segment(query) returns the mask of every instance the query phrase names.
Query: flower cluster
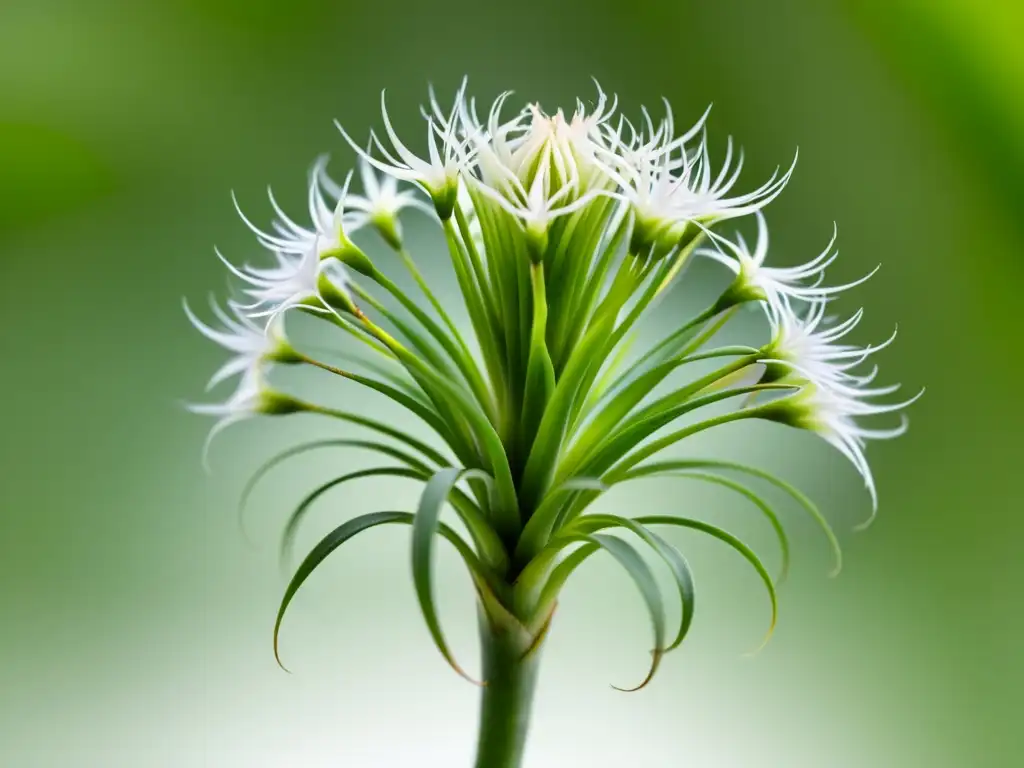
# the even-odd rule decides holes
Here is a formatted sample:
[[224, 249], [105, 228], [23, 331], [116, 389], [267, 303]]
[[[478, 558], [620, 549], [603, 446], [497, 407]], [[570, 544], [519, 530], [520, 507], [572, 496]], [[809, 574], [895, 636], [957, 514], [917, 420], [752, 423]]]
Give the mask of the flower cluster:
[[[285, 594], [281, 614], [302, 582], [329, 552], [365, 528], [390, 522], [413, 525], [413, 577], [428, 626], [441, 653], [457, 668], [439, 628], [429, 579], [434, 534], [453, 542], [471, 570], [486, 615], [519, 628], [524, 649], [542, 642], [560, 587], [574, 568], [594, 551], [605, 551], [622, 564], [648, 601], [656, 635], [652, 675], [663, 653], [679, 644], [689, 625], [692, 597], [686, 561], [649, 526], [677, 525], [702, 531], [735, 548], [759, 571], [775, 603], [774, 581], [755, 554], [728, 534], [706, 523], [679, 517], [626, 518], [590, 512], [592, 503], [612, 484], [667, 473], [725, 484], [756, 500], [779, 534], [785, 560], [789, 550], [776, 515], [752, 492], [720, 473], [763, 479], [789, 491], [836, 538], [808, 499], [772, 475], [737, 463], [700, 459], [647, 462], [655, 454], [702, 430], [742, 419], [766, 419], [817, 433], [852, 462], [876, 502], [875, 484], [864, 453], [867, 441], [900, 435], [907, 426], [870, 427], [864, 419], [901, 410], [914, 401], [884, 402], [897, 388], [872, 386], [878, 369], [863, 370], [870, 357], [893, 341], [862, 347], [847, 342], [864, 313], [837, 322], [827, 311], [834, 299], [870, 277], [830, 287], [824, 275], [836, 259], [835, 234], [822, 252], [799, 267], [772, 266], [764, 209], [784, 190], [796, 163], [747, 190], [740, 184], [743, 158], [730, 139], [720, 165], [711, 160], [705, 115], [681, 132], [669, 107], [657, 121], [647, 110], [633, 123], [599, 87], [592, 107], [580, 101], [571, 115], [530, 105], [509, 114], [510, 93], [501, 94], [483, 116], [463, 84], [449, 108], [432, 93], [423, 113], [426, 151], [420, 154], [398, 136], [382, 99], [385, 134], [363, 145], [338, 126], [357, 155], [362, 194], [351, 191], [353, 172], [340, 183], [328, 176], [326, 158], [317, 159], [308, 178], [308, 218], [300, 224], [269, 196], [276, 218], [265, 230], [241, 215], [269, 256], [268, 264], [236, 264], [217, 253], [239, 284], [239, 294], [212, 310], [222, 327], [213, 329], [185, 308], [196, 329], [234, 355], [213, 377], [211, 386], [238, 375], [238, 390], [222, 403], [192, 407], [220, 418], [214, 431], [254, 414], [316, 413], [347, 421], [386, 441], [348, 441], [400, 463], [344, 476], [308, 496], [286, 529], [290, 537], [304, 512], [327, 489], [373, 473], [418, 479], [426, 485], [417, 512], [367, 515], [345, 523], [308, 555]], [[266, 372], [273, 365], [312, 365], [390, 399], [430, 426], [441, 448], [410, 437], [402, 426], [308, 403], [269, 388]], [[626, 367], [628, 338], [662, 293], [697, 256], [722, 264], [733, 276], [727, 289]], [[461, 328], [429, 285], [405, 244], [399, 214], [410, 207], [429, 215], [441, 228], [471, 328]], [[297, 310], [334, 325], [364, 355], [354, 369], [339, 369], [295, 350], [284, 333], [286, 318]], [[633, 532], [668, 564], [679, 586], [684, 618], [674, 644], [665, 639], [659, 590], [631, 544], [600, 531], [611, 527]], [[708, 346], [737, 306], [760, 305], [773, 336], [764, 346]], [[667, 377], [696, 360], [726, 359], [720, 368], [663, 394]], [[721, 222], [750, 215], [757, 223], [755, 246], [720, 233]], [[684, 417], [733, 397], [739, 409], [665, 431]], [[384, 268], [396, 256], [415, 283], [419, 299], [389, 277]], [[439, 522], [440, 507], [450, 500], [471, 541]], [[374, 231], [393, 254], [370, 258], [362, 230]]]

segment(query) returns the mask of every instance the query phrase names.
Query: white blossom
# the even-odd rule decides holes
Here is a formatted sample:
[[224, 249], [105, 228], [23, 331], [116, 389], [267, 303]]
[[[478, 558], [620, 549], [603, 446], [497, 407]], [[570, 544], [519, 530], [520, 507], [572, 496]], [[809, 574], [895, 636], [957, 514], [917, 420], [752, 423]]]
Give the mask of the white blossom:
[[345, 209], [350, 212], [351, 220], [357, 229], [381, 218], [394, 218], [405, 208], [416, 208], [427, 213], [433, 213], [433, 209], [425, 203], [412, 189], [400, 190], [398, 179], [388, 175], [378, 176], [366, 160], [362, 159], [359, 166], [360, 176], [363, 186], [363, 195], [349, 194], [344, 201]]
[[[312, 250], [321, 258], [328, 257], [349, 244], [348, 233], [354, 231], [364, 224], [366, 219], [358, 215], [346, 214], [346, 203], [354, 198], [347, 193], [351, 178], [351, 172], [341, 186], [335, 183], [326, 172], [327, 156], [320, 156], [310, 170], [307, 194], [307, 202], [311, 225], [307, 227], [298, 224], [283, 211], [272, 192], [268, 189], [270, 201], [278, 217], [272, 224], [273, 231], [269, 233], [260, 229], [243, 213], [237, 199], [233, 197], [236, 209], [246, 225], [255, 233], [259, 243], [273, 253], [301, 256]], [[334, 203], [330, 202], [325, 194], [325, 190], [334, 197]]]
[[697, 253], [723, 264], [738, 276], [734, 289], [741, 298], [762, 300], [774, 310], [779, 311], [793, 301], [815, 302], [825, 300], [866, 281], [874, 275], [878, 267], [859, 279], [840, 286], [823, 286], [824, 272], [838, 258], [838, 252], [832, 252], [837, 233], [835, 229], [829, 243], [819, 255], [805, 264], [794, 267], [775, 267], [766, 265], [769, 248], [768, 228], [764, 215], [758, 210], [755, 215], [758, 224], [757, 241], [752, 252], [741, 234], [737, 234], [734, 242], [709, 231], [713, 246], [698, 249]]
[[301, 254], [275, 253], [276, 265], [266, 269], [248, 266], [236, 267], [217, 251], [217, 255], [232, 273], [244, 283], [242, 291], [253, 301], [238, 306], [251, 318], [265, 317], [272, 320], [293, 307], [306, 306], [315, 310], [323, 304], [321, 297], [324, 279], [334, 289], [344, 296], [349, 296], [349, 275], [344, 265], [335, 258], [321, 259], [316, 250], [311, 249]]
[[476, 185], [480, 191], [512, 215], [519, 219], [528, 233], [537, 238], [544, 239], [551, 220], [559, 216], [571, 213], [585, 206], [597, 195], [596, 191], [589, 192], [578, 198], [569, 199], [578, 186], [577, 181], [568, 181], [553, 193], [549, 192], [549, 176], [552, 159], [550, 154], [545, 154], [540, 161], [540, 165], [529, 188], [524, 187], [519, 179], [509, 175], [509, 184], [512, 190], [513, 200], [485, 183]]
[[818, 434], [843, 454], [854, 466], [863, 479], [872, 500], [873, 509], [877, 509], [877, 493], [873, 477], [865, 455], [867, 440], [896, 438], [907, 430], [908, 422], [904, 415], [896, 427], [880, 429], [864, 427], [857, 419], [904, 410], [921, 396], [923, 391], [904, 401], [893, 403], [879, 402], [875, 399], [896, 393], [900, 386], [869, 387], [877, 373], [877, 366], [865, 375], [852, 372], [873, 354], [889, 345], [895, 339], [895, 333], [883, 344], [865, 347], [840, 343], [859, 323], [864, 313], [859, 311], [844, 322], [831, 326], [824, 314], [824, 303], [818, 302], [812, 305], [806, 317], [801, 318], [786, 305], [770, 309], [769, 314], [775, 337], [765, 350], [764, 362], [770, 367], [781, 366], [787, 371], [781, 378], [800, 387], [799, 393], [778, 402], [790, 423]]
[[465, 158], [465, 140], [457, 131], [457, 117], [463, 105], [466, 81], [464, 81], [455, 97], [455, 105], [442, 124], [435, 115], [426, 114], [428, 159], [421, 158], [403, 143], [394, 129], [387, 111], [385, 92], [381, 93], [381, 109], [386, 133], [393, 150], [387, 149], [374, 133], [370, 136], [372, 143], [384, 157], [384, 161], [379, 160], [353, 140], [340, 123], [335, 122], [340, 132], [360, 157], [379, 170], [398, 179], [419, 184], [431, 197], [439, 214], [444, 218], [450, 216], [457, 192], [461, 168]]
[[359, 167], [363, 190], [362, 196], [350, 193], [346, 195], [344, 187], [328, 187], [343, 203], [345, 214], [345, 228], [349, 233], [368, 225], [373, 225], [394, 248], [401, 248], [402, 237], [398, 215], [404, 208], [415, 208], [433, 215], [434, 209], [422, 200], [413, 189], [400, 190], [398, 178], [384, 174], [379, 177], [369, 162], [361, 157]]
[[[646, 131], [637, 131], [627, 122], [628, 138], [624, 138], [622, 129], [608, 134], [614, 149], [602, 154], [604, 166], [619, 186], [617, 195], [633, 207], [636, 218], [639, 243], [652, 243], [663, 237], [680, 238], [691, 221], [703, 228], [724, 219], [740, 217], [759, 211], [777, 197], [787, 184], [795, 168], [796, 158], [790, 168], [780, 176], [778, 168], [767, 181], [753, 191], [730, 196], [738, 180], [743, 164], [743, 154], [735, 151], [732, 139], [728, 139], [725, 159], [717, 173], [713, 173], [704, 126], [710, 107], [695, 125], [679, 137], [673, 136], [674, 122], [671, 111], [667, 108], [665, 117], [657, 127], [645, 110]], [[689, 143], [699, 132], [702, 138], [695, 148], [689, 148]]]
[[228, 302], [230, 314], [222, 309], [218, 304], [211, 300], [211, 309], [223, 327], [214, 328], [200, 320], [194, 313], [187, 302], [183, 301], [184, 310], [191, 324], [205, 337], [232, 353], [232, 357], [213, 374], [207, 385], [208, 391], [221, 382], [235, 375], [248, 375], [270, 362], [287, 362], [295, 360], [295, 354], [284, 333], [283, 318], [279, 317], [273, 319], [264, 327], [246, 315], [238, 305]]
[[244, 372], [234, 392], [225, 400], [219, 403], [196, 403], [185, 404], [188, 410], [197, 414], [216, 417], [217, 419], [207, 436], [202, 453], [204, 466], [209, 470], [208, 456], [210, 447], [214, 438], [228, 427], [252, 417], [264, 413], [279, 412], [275, 405], [280, 398], [282, 403], [288, 401], [269, 389], [265, 382], [263, 371], [257, 367]]

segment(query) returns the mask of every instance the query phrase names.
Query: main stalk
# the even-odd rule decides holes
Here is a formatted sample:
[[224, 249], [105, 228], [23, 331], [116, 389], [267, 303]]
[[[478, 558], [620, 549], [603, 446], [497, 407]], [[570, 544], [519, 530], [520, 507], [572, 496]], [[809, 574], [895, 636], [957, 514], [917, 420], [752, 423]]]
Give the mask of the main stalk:
[[539, 647], [532, 647], [528, 633], [521, 627], [497, 626], [481, 611], [480, 625], [483, 677], [476, 768], [521, 768], [539, 664]]

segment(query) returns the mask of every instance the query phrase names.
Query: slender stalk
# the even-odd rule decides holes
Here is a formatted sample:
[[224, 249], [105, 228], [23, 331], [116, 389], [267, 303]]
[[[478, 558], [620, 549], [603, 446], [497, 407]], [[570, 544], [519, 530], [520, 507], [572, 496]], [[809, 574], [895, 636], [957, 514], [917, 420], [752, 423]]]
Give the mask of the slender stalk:
[[529, 635], [521, 628], [508, 628], [496, 625], [481, 612], [480, 633], [484, 681], [481, 697], [479, 732], [475, 767], [480, 768], [519, 768], [522, 764], [539, 664], [539, 648], [531, 648]]

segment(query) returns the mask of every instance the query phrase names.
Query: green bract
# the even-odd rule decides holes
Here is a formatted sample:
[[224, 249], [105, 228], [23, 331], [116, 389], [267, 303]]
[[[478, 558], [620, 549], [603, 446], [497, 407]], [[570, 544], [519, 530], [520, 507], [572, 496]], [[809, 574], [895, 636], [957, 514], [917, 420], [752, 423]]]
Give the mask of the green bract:
[[[872, 376], [853, 372], [877, 348], [838, 344], [860, 316], [830, 327], [823, 306], [840, 289], [820, 285], [831, 247], [801, 268], [767, 267], [767, 230], [760, 210], [784, 188], [789, 172], [748, 193], [733, 193], [739, 172], [730, 144], [723, 166], [714, 173], [700, 123], [677, 137], [670, 112], [657, 126], [647, 113], [639, 129], [617, 115], [601, 92], [593, 111], [580, 104], [571, 119], [532, 106], [504, 120], [502, 95], [483, 120], [462, 91], [447, 112], [433, 98], [426, 112], [428, 152], [424, 160], [402, 143], [384, 113], [389, 145], [373, 139], [372, 152], [359, 147], [364, 197], [328, 179], [323, 161], [314, 166], [309, 193], [311, 225], [298, 225], [273, 202], [279, 217], [270, 233], [253, 228], [276, 262], [268, 268], [231, 267], [252, 303], [228, 302], [237, 320], [216, 308], [227, 329], [217, 332], [190, 315], [201, 331], [236, 354], [215, 380], [241, 373], [240, 390], [222, 404], [195, 407], [222, 417], [216, 429], [253, 414], [311, 412], [340, 420], [364, 434], [319, 441], [287, 450], [260, 468], [243, 495], [243, 505], [259, 479], [280, 463], [329, 446], [364, 450], [392, 462], [342, 474], [310, 491], [286, 523], [281, 552], [287, 560], [309, 508], [328, 492], [342, 499], [349, 483], [373, 476], [402, 477], [423, 483], [416, 509], [372, 513], [346, 520], [305, 556], [286, 591], [274, 631], [275, 652], [284, 612], [299, 588], [332, 551], [370, 527], [399, 523], [411, 526], [412, 581], [431, 637], [448, 664], [468, 678], [445, 639], [435, 605], [433, 562], [436, 537], [447, 538], [465, 562], [479, 598], [485, 664], [480, 767], [519, 765], [538, 655], [566, 579], [591, 555], [605, 553], [633, 580], [650, 614], [654, 646], [646, 686], [667, 652], [684, 642], [695, 612], [694, 578], [685, 557], [654, 528], [675, 527], [706, 534], [733, 550], [753, 567], [768, 589], [774, 627], [777, 583], [756, 554], [733, 535], [704, 521], [662, 514], [631, 517], [594, 511], [594, 502], [617, 483], [662, 476], [716, 484], [740, 495], [776, 532], [785, 577], [791, 551], [781, 515], [747, 481], [781, 489], [823, 529], [841, 565], [837, 539], [816, 506], [793, 486], [754, 467], [703, 457], [656, 461], [656, 454], [712, 427], [756, 417], [817, 431], [849, 458], [875, 492], [864, 454], [865, 440], [899, 433], [860, 427], [858, 418], [903, 407], [874, 404], [870, 399], [894, 388], [869, 389]], [[425, 443], [390, 423], [297, 400], [267, 387], [265, 373], [272, 364], [307, 365], [337, 374], [340, 386], [372, 388], [427, 425], [436, 439]], [[635, 330], [656, 301], [697, 256], [707, 256], [733, 270], [735, 281], [648, 349], [635, 349]], [[411, 206], [436, 218], [471, 326], [461, 329], [432, 290], [403, 241], [398, 212]], [[338, 365], [321, 362], [284, 337], [283, 313], [295, 307], [339, 329]], [[763, 305], [776, 338], [765, 346], [713, 346], [714, 338], [739, 304]], [[758, 216], [759, 238], [754, 250], [710, 230], [720, 221], [749, 214]], [[679, 627], [669, 628], [665, 600], [649, 562], [668, 569], [681, 609]], [[386, 248], [365, 253], [348, 236], [361, 227], [376, 227]], [[387, 275], [398, 267], [408, 271], [417, 289], [410, 294]], [[699, 363], [702, 372], [666, 390], [667, 380]], [[459, 519], [463, 535], [440, 520], [448, 504]], [[252, 329], [274, 332], [271, 344]]]

